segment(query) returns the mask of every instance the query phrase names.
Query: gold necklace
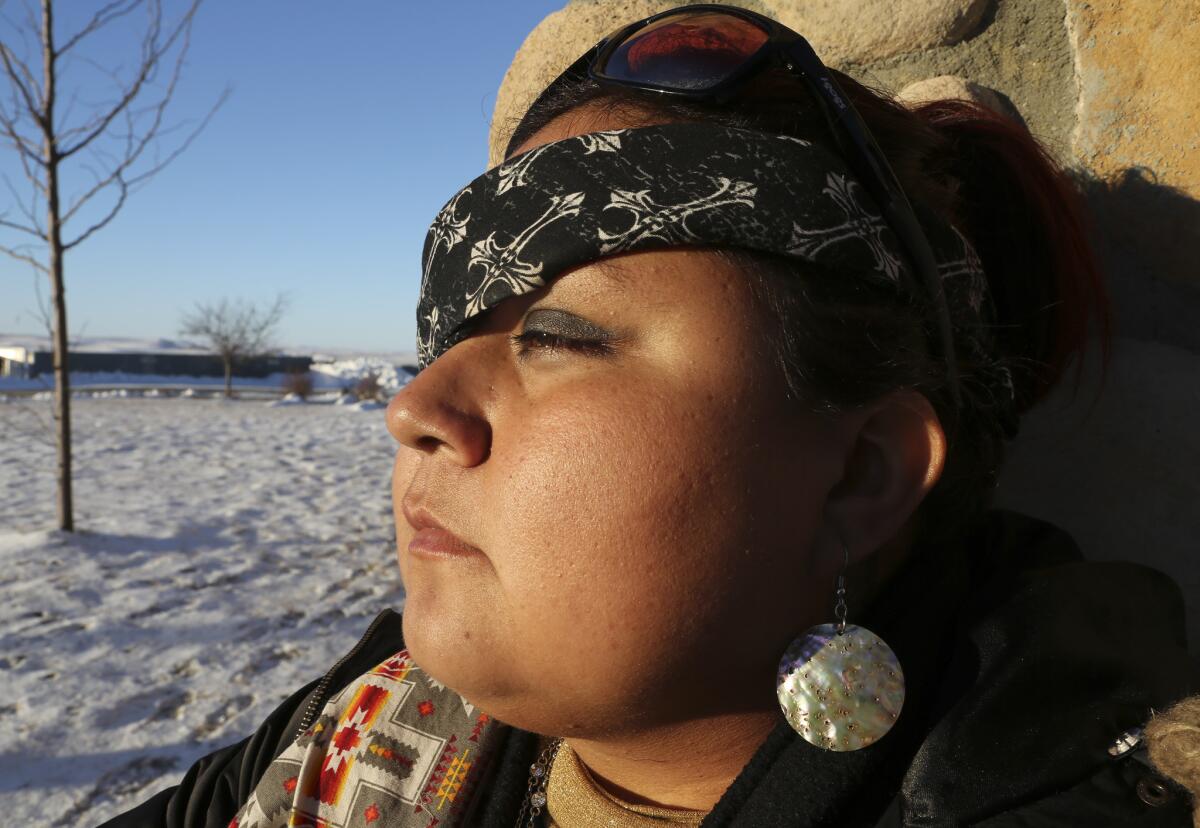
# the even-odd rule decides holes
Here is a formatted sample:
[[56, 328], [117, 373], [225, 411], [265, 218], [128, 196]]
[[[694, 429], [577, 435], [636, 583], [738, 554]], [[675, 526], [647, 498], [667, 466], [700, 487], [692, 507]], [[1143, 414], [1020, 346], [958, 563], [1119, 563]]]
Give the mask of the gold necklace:
[[698, 826], [707, 815], [707, 811], [687, 810], [627, 802], [614, 795], [598, 783], [570, 746], [559, 738], [545, 748], [537, 761], [532, 765], [528, 789], [517, 824], [519, 828], [532, 828], [544, 809], [554, 825], [604, 825], [616, 828], [662, 828], [667, 825]]

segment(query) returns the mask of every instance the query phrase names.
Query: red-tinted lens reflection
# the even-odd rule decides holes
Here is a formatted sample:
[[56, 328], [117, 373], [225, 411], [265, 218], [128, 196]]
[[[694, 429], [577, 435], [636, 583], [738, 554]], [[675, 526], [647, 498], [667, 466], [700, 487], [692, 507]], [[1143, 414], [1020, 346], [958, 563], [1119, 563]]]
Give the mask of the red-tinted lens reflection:
[[685, 12], [665, 17], [638, 30], [618, 46], [599, 69], [602, 74], [617, 80], [625, 80], [684, 90], [701, 90], [714, 86], [729, 77], [767, 41], [768, 33], [754, 23], [733, 15], [716, 12]]

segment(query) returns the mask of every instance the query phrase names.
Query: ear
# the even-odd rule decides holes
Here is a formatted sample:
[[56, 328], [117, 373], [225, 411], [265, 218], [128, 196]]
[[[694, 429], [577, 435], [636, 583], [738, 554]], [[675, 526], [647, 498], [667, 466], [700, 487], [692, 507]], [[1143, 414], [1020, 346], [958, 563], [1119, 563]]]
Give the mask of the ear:
[[866, 559], [898, 535], [942, 473], [946, 451], [946, 437], [936, 413], [927, 398], [915, 391], [903, 390], [894, 392], [861, 409], [846, 414], [839, 420], [838, 427], [844, 451], [843, 475], [830, 491], [826, 503], [825, 517], [829, 530], [837, 534], [834, 543], [841, 553], [839, 540], [848, 546], [852, 563]]

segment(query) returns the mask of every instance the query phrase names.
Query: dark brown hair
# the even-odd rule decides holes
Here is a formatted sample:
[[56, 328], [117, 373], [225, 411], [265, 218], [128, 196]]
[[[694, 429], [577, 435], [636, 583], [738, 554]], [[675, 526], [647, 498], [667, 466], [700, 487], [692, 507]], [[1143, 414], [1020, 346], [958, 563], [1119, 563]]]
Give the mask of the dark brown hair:
[[[935, 101], [910, 108], [839, 73], [833, 73], [877, 140], [910, 199], [955, 225], [974, 245], [984, 265], [995, 309], [998, 354], [1012, 373], [1018, 414], [1046, 396], [1073, 361], [1081, 360], [1091, 331], [1098, 333], [1104, 364], [1109, 360], [1110, 311], [1101, 276], [1086, 236], [1080, 199], [1071, 181], [1021, 123], [968, 101]], [[776, 255], [733, 249], [720, 252], [746, 272], [755, 296], [776, 322], [771, 342], [795, 401], [820, 411], [834, 412], [872, 401], [897, 388], [916, 389], [930, 400], [946, 428], [949, 446], [944, 473], [920, 509], [919, 537], [931, 540], [952, 536], [989, 504], [1004, 455], [1005, 434], [997, 395], [1008, 393], [963, 360], [958, 363], [965, 401], [956, 411], [946, 384], [946, 368], [927, 348], [936, 324], [932, 305]], [[527, 113], [513, 131], [506, 156], [555, 118], [583, 107], [599, 110], [619, 123], [632, 125], [680, 121], [705, 122], [807, 138], [837, 149], [832, 135], [806, 89], [791, 75], [769, 71], [733, 100], [722, 104], [686, 102], [586, 81], [562, 88]]]

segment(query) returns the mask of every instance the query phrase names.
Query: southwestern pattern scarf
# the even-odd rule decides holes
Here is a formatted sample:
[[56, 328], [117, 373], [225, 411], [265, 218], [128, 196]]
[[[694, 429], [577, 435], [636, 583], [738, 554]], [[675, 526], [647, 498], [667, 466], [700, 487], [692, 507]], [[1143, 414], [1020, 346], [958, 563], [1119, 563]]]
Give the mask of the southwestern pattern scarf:
[[415, 666], [404, 649], [352, 682], [327, 703], [317, 721], [271, 763], [229, 828], [449, 828], [468, 824], [472, 800], [496, 751], [497, 722]]

